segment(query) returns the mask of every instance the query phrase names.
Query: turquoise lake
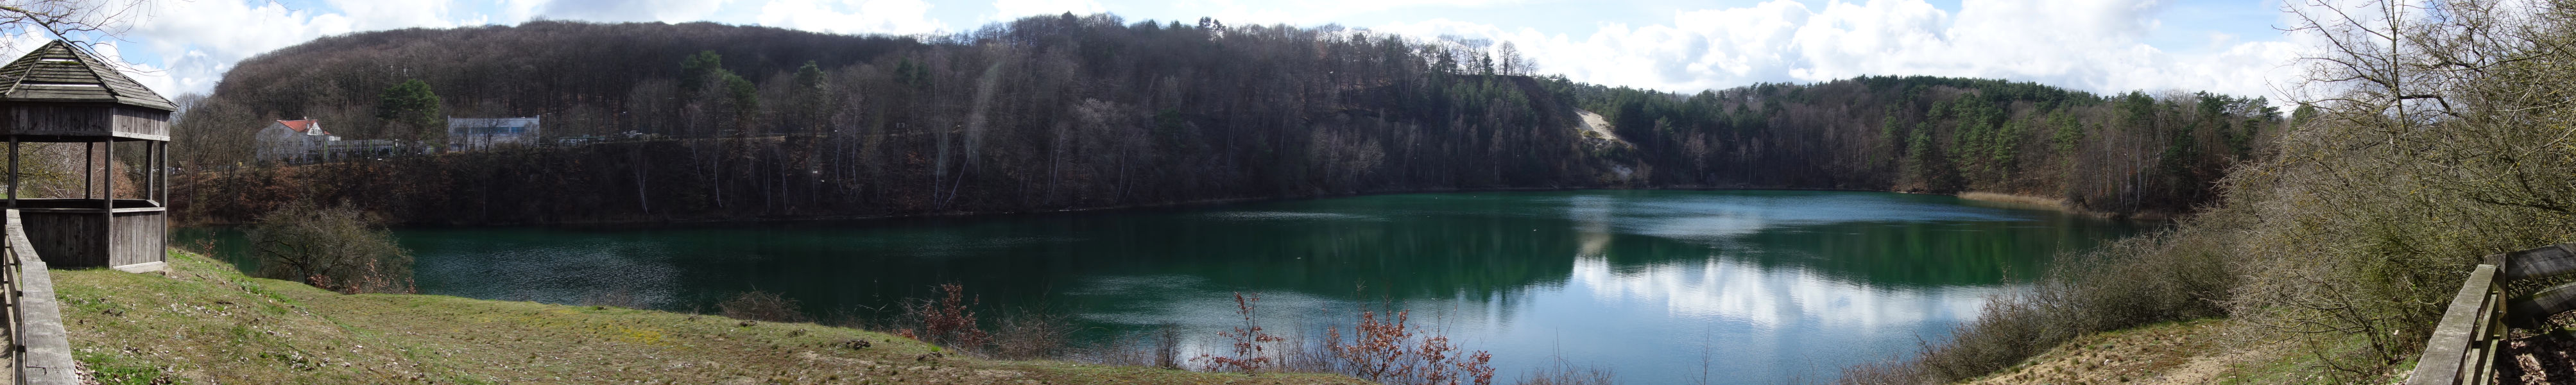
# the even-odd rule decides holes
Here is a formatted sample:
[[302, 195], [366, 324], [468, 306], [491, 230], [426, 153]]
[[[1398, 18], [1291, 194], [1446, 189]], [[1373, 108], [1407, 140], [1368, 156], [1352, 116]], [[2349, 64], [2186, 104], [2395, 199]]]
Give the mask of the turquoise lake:
[[[394, 232], [415, 255], [418, 286], [424, 294], [576, 304], [614, 294], [666, 310], [713, 312], [716, 301], [750, 289], [780, 293], [823, 319], [882, 318], [898, 300], [929, 296], [937, 283], [959, 282], [992, 313], [1033, 310], [1067, 315], [1082, 329], [1076, 340], [1095, 345], [1131, 341], [1165, 327], [1179, 328], [1185, 357], [1224, 344], [1216, 333], [1239, 323], [1232, 293], [1258, 294], [1260, 321], [1278, 333], [1320, 338], [1323, 328], [1355, 324], [1358, 311], [1392, 305], [1466, 349], [1492, 351], [1501, 384], [1555, 358], [1612, 369], [1622, 382], [1640, 384], [1829, 381], [1845, 366], [1911, 354], [1921, 341], [1942, 341], [1955, 326], [1974, 318], [1987, 297], [2023, 288], [2061, 253], [2078, 252], [2161, 225], [2123, 222], [1932, 195], [1814, 191], [1584, 191], [1404, 194], [1139, 210], [851, 221], [592, 228], [578, 227], [397, 228]], [[238, 234], [196, 229], [178, 239], [214, 237], [237, 250]]]

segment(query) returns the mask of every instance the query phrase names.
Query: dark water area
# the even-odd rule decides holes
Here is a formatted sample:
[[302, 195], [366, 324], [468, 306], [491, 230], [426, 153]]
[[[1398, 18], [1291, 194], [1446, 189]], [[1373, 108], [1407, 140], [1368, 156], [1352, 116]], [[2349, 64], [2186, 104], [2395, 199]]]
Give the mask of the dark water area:
[[[1943, 341], [1954, 326], [1973, 319], [1987, 296], [2022, 289], [2061, 253], [2080, 251], [2157, 226], [1967, 201], [1948, 196], [1816, 191], [1626, 191], [1622, 190], [1387, 195], [1172, 209], [999, 216], [594, 229], [542, 227], [420, 228], [393, 231], [417, 257], [416, 276], [422, 293], [570, 304], [618, 292], [664, 310], [713, 312], [715, 302], [748, 289], [780, 293], [820, 316], [876, 317], [903, 298], [927, 297], [937, 283], [960, 282], [992, 312], [1032, 308], [1072, 316], [1092, 344], [1175, 325], [1187, 346], [1220, 347], [1216, 333], [1237, 323], [1232, 293], [1258, 294], [1262, 322], [1288, 335], [1353, 324], [1359, 310], [1392, 303], [1469, 350], [1491, 350], [1504, 382], [1555, 358], [1610, 368], [1626, 383], [1766, 383], [1829, 380], [1844, 366], [1910, 354], [1919, 341]], [[213, 238], [238, 251], [238, 233], [201, 229], [181, 232], [176, 242]]]

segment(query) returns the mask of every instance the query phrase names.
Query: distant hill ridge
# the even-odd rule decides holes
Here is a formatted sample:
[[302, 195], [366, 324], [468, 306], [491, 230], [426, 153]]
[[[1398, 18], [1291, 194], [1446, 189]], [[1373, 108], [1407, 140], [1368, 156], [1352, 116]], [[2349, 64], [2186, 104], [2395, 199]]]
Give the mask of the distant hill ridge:
[[[541, 21], [512, 26], [377, 31], [325, 38], [243, 60], [208, 97], [182, 99], [180, 160], [187, 168], [178, 205], [203, 222], [239, 222], [283, 200], [312, 199], [360, 204], [402, 222], [463, 224], [709, 220], [1035, 211], [1388, 192], [1528, 188], [1815, 188], [1936, 192], [1987, 191], [2064, 198], [2071, 206], [2105, 212], [2179, 212], [2211, 198], [2207, 186], [2229, 164], [2261, 154], [2259, 138], [2287, 121], [2259, 100], [2204, 94], [2098, 96], [2029, 83], [1926, 77], [1869, 77], [1806, 85], [1764, 84], [1687, 95], [1607, 87], [1539, 76], [1499, 48], [1340, 29], [1128, 21], [1111, 15], [1030, 17], [959, 35], [926, 38], [834, 35], [752, 26]], [[442, 131], [379, 116], [378, 93], [413, 78], [432, 85], [448, 117], [543, 116], [550, 137], [633, 132], [666, 139], [551, 151], [469, 153], [292, 167], [212, 167], [249, 163], [249, 131], [277, 118], [315, 117], [346, 137], [437, 140]], [[1598, 112], [1622, 142], [1586, 139], [1577, 111]]]

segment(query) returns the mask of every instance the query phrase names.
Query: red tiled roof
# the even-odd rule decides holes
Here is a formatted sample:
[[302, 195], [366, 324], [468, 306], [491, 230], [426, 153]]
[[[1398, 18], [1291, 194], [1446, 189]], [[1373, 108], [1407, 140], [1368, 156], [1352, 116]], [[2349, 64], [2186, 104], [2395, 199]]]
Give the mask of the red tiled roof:
[[277, 122], [295, 131], [301, 133], [306, 133], [310, 130], [319, 130], [317, 120], [309, 119], [303, 120], [281, 120]]

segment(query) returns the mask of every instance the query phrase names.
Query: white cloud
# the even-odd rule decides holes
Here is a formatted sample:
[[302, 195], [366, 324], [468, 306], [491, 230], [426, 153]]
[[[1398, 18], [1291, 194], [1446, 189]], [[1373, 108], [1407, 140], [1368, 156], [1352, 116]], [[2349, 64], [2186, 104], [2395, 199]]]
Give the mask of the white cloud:
[[613, 22], [682, 22], [703, 20], [721, 10], [730, 0], [551, 0], [541, 7], [541, 16], [554, 19], [572, 19]]
[[135, 64], [129, 75], [167, 97], [192, 92], [209, 92], [236, 63], [252, 56], [327, 36], [365, 31], [418, 27], [437, 28], [498, 22], [513, 23], [530, 19], [542, 8], [563, 4], [564, 0], [499, 0], [494, 14], [470, 13], [457, 8], [459, 4], [444, 0], [328, 0], [325, 7], [297, 8], [274, 2], [201, 0], [155, 2], [135, 19], [121, 41], [101, 45], [100, 53], [123, 50], [149, 53], [158, 63]]
[[[1161, 4], [1171, 13], [1212, 17], [1232, 26], [1281, 24], [1310, 26], [1346, 22], [1354, 16], [1391, 14], [1437, 15], [1447, 11], [1462, 9], [1496, 8], [1545, 0], [1314, 0], [1292, 1], [1244, 0], [1193, 0]], [[1180, 18], [1185, 24], [1194, 18]], [[1110, 11], [1137, 11], [1114, 9]]]
[[1925, 75], [1997, 78], [2038, 82], [2100, 93], [2169, 89], [2206, 90], [2242, 95], [2271, 96], [2271, 86], [2295, 73], [2288, 65], [2297, 47], [2285, 41], [2235, 41], [2233, 36], [2209, 41], [2216, 46], [2194, 54], [2172, 53], [2142, 41], [2161, 25], [2157, 3], [2123, 1], [1967, 0], [1955, 14], [1918, 0], [1871, 0], [1863, 3], [1833, 2], [1816, 9], [1789, 0], [1776, 0], [1747, 7], [1681, 12], [1667, 24], [1635, 26], [1605, 22], [1595, 33], [1579, 40], [1564, 35], [1437, 19], [1418, 23], [1395, 23], [1373, 29], [1418, 36], [1455, 35], [1514, 42], [1547, 73], [1562, 73], [1574, 80], [1687, 92], [1765, 82], [1816, 82], [1866, 75]]
[[[208, 91], [233, 64], [250, 56], [329, 35], [349, 32], [357, 29], [361, 20], [340, 14], [324, 14], [290, 8], [276, 3], [252, 4], [235, 1], [194, 1], [190, 2], [154, 2], [151, 9], [138, 19], [123, 40], [134, 43], [116, 44], [118, 49], [148, 51], [160, 57], [162, 72], [137, 75], [138, 80], [166, 96]], [[387, 12], [369, 12], [368, 23], [401, 22], [405, 17], [387, 16]]]
[[489, 24], [497, 24], [514, 25], [531, 19], [539, 15], [543, 7], [548, 6], [549, 0], [501, 0], [498, 5], [496, 14], [484, 15], [483, 20], [475, 23], [466, 23], [466, 25]]
[[932, 5], [918, 0], [773, 0], [762, 6], [757, 20], [760, 24], [785, 28], [832, 33], [857, 34], [867, 33], [908, 34], [934, 33], [948, 29], [944, 23], [931, 19], [927, 15]]
[[[1588, 35], [1546, 34], [1535, 29], [1439, 19], [1387, 24], [1371, 29], [1424, 37], [1450, 35], [1513, 42], [1547, 73], [1562, 73], [1578, 81], [1689, 92], [1761, 82], [1812, 82], [1866, 75], [1942, 75], [2026, 80], [2103, 93], [2179, 89], [2266, 96], [2297, 72], [2287, 64], [2306, 43], [2298, 39], [2192, 31], [2175, 47], [2157, 47], [2146, 42], [2167, 24], [2159, 18], [2167, 0], [1965, 0], [1958, 10], [1941, 10], [1921, 0], [1835, 1], [1811, 6], [1794, 0], [1776, 0], [1740, 7], [1672, 12], [1667, 20], [1599, 21]], [[990, 0], [991, 10], [956, 8], [982, 5], [903, 0], [329, 0], [300, 8], [259, 0], [155, 1], [120, 44], [129, 57], [146, 59], [157, 72], [136, 76], [166, 94], [208, 91], [234, 63], [255, 55], [329, 35], [396, 28], [512, 24], [536, 18], [600, 21], [726, 21], [832, 33], [921, 34], [973, 27], [949, 24], [976, 19], [1001, 20], [1039, 14], [1146, 11], [1106, 8], [1101, 0]], [[1500, 9], [1534, 0], [1320, 0], [1316, 2], [1266, 2], [1242, 0], [1198, 0], [1156, 5], [1171, 11], [1213, 16], [1232, 24], [1280, 23], [1318, 25], [1360, 16], [1397, 12], [1436, 15], [1443, 9]]]
[[1007, 21], [1028, 16], [1058, 14], [1069, 12], [1078, 15], [1086, 15], [1107, 12], [1107, 8], [1094, 0], [997, 0], [992, 3], [997, 12], [987, 19], [993, 21]]
[[351, 19], [353, 26], [450, 27], [457, 25], [449, 16], [450, 1], [445, 0], [331, 0], [327, 3], [338, 10], [340, 14]]

